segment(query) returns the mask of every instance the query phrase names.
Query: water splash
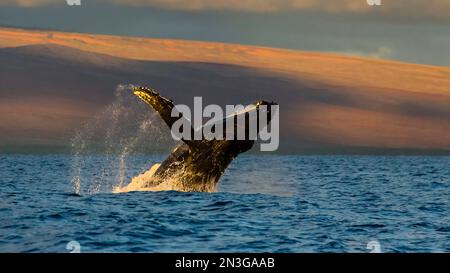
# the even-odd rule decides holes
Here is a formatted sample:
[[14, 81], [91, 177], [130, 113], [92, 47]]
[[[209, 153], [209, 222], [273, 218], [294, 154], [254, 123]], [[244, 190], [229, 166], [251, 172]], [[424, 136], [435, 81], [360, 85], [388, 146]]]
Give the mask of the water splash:
[[[186, 174], [186, 170], [183, 169], [176, 173], [172, 174], [169, 178], [162, 181], [154, 177], [154, 175], [160, 166], [160, 164], [156, 163], [149, 170], [134, 177], [128, 185], [115, 187], [113, 190], [113, 193], [121, 193], [137, 191], [175, 191], [188, 192], [195, 191], [195, 188], [184, 184], [182, 179]], [[211, 181], [211, 183], [204, 183], [207, 185], [204, 191], [207, 192], [216, 192], [217, 188], [215, 181]]]
[[129, 184], [125, 186], [121, 184], [113, 189], [113, 193], [121, 193], [133, 191], [141, 191], [146, 188], [145, 184], [149, 184], [147, 183], [152, 180], [153, 176], [160, 165], [161, 164], [157, 163], [152, 166], [149, 171], [140, 174], [134, 177]]
[[[137, 171], [135, 166], [130, 166], [128, 160], [130, 155], [161, 152], [174, 145], [167, 127], [163, 125], [157, 114], [133, 95], [131, 91], [134, 85], [119, 85], [116, 90], [114, 101], [95, 116], [76, 133], [71, 142], [73, 158], [72, 165], [72, 181], [73, 191], [77, 194], [95, 194], [101, 192], [110, 192], [117, 187], [123, 187]], [[94, 172], [87, 172], [93, 169], [97, 170]], [[91, 168], [93, 163], [97, 168]], [[143, 169], [149, 169], [147, 164]]]

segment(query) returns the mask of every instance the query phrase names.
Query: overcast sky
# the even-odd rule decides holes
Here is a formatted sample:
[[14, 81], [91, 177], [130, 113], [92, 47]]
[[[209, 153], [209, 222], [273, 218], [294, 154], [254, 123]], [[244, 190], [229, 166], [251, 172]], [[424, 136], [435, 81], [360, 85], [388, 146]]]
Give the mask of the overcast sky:
[[65, 0], [0, 0], [0, 25], [39, 28], [47, 28], [68, 31], [196, 40], [227, 42], [316, 51], [326, 51], [402, 60], [409, 62], [450, 66], [450, 0], [382, 0], [382, 6], [369, 6], [365, 0], [88, 0], [81, 0], [81, 7], [68, 6]]

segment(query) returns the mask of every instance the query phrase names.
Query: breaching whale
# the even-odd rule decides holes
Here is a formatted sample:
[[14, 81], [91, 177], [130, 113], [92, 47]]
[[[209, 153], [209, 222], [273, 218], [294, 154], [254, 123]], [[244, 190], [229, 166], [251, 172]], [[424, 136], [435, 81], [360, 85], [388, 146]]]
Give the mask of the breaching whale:
[[[159, 165], [155, 165], [151, 170], [151, 176], [145, 178], [145, 181], [140, 181], [140, 187], [147, 189], [157, 188], [182, 191], [213, 192], [216, 188], [218, 181], [234, 158], [252, 148], [255, 142], [254, 139], [237, 140], [237, 138], [210, 139], [203, 137], [201, 140], [194, 140], [182, 139], [169, 156]], [[181, 117], [172, 117], [172, 109], [175, 107], [172, 101], [163, 97], [154, 89], [145, 87], [134, 87], [132, 92], [157, 112], [162, 119], [170, 128]], [[271, 105], [276, 105], [276, 103], [260, 100], [253, 104], [258, 113], [257, 117], [262, 114], [267, 115], [267, 123], [269, 123], [271, 118]], [[246, 115], [246, 124], [249, 123], [249, 115], [244, 112], [230, 117], [236, 120], [238, 115]], [[233, 124], [235, 128], [234, 133], [243, 128], [237, 128], [237, 121]], [[249, 136], [248, 127], [244, 128], [247, 137]], [[166, 185], [170, 182], [170, 187], [161, 187], [162, 183]], [[225, 124], [224, 120], [217, 124]], [[257, 132], [261, 129], [258, 124]], [[267, 105], [267, 107], [259, 107], [262, 105]], [[264, 113], [259, 109], [264, 108]], [[195, 129], [191, 127], [191, 131], [195, 131]]]

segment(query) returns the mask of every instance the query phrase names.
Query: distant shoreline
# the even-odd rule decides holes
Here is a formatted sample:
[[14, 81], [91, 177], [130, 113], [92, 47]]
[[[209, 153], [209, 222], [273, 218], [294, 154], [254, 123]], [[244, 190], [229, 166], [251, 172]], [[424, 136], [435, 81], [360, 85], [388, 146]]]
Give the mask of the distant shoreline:
[[[281, 148], [280, 151], [272, 153], [263, 153], [256, 151], [248, 151], [249, 155], [267, 156], [276, 155], [287, 155], [310, 156], [450, 156], [450, 150], [423, 149], [381, 148], [357, 148], [353, 147], [341, 148], [325, 148], [284, 148], [286, 149]], [[0, 155], [12, 155], [16, 154], [27, 155], [70, 154], [72, 153], [71, 149], [69, 145], [13, 145], [9, 146], [0, 146]], [[151, 152], [141, 152], [131, 153], [130, 155], [161, 155], [170, 153], [170, 148]], [[95, 151], [92, 151], [92, 154], [102, 155], [107, 153], [104, 151], [99, 150]]]

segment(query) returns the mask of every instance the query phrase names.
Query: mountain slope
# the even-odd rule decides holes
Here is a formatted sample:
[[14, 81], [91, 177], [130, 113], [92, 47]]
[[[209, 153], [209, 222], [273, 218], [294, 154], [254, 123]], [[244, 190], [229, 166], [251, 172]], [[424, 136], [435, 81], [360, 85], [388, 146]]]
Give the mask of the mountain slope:
[[260, 98], [279, 102], [281, 106], [281, 150], [289, 152], [354, 152], [358, 153], [419, 151], [450, 153], [450, 68], [428, 66], [342, 56], [246, 46], [212, 43], [150, 39], [7, 29], [0, 29], [0, 132], [0, 138], [2, 149], [23, 145], [66, 145], [76, 128], [113, 100], [115, 87], [119, 84], [130, 83], [153, 86], [176, 102], [191, 104], [193, 96], [203, 96], [205, 103], [233, 104], [248, 103]]

